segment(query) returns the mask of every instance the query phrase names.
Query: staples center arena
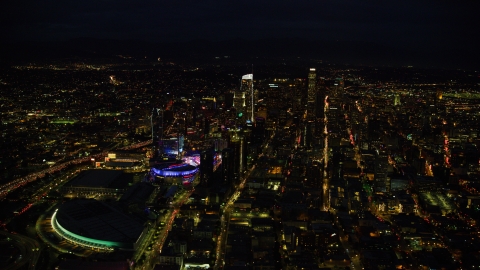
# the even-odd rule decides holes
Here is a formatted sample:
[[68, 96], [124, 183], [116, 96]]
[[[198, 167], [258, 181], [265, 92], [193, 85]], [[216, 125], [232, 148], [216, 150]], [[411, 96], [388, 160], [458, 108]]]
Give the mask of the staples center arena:
[[161, 164], [151, 168], [150, 174], [156, 179], [164, 179], [164, 181], [168, 183], [186, 186], [191, 184], [194, 180], [199, 170], [199, 168], [195, 166], [185, 163], [176, 163], [174, 164]]

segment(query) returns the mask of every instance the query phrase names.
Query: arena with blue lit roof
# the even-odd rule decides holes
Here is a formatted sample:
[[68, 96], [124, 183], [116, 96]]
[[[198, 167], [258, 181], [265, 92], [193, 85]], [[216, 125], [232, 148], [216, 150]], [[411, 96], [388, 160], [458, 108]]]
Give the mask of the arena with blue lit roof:
[[51, 224], [54, 230], [61, 236], [68, 241], [85, 247], [109, 250], [119, 249], [128, 250], [135, 250], [142, 237], [144, 229], [143, 223], [122, 212], [118, 209], [103, 202], [91, 199], [79, 199], [65, 202], [55, 211], [51, 219]]
[[186, 185], [192, 183], [195, 177], [199, 170], [199, 168], [188, 163], [180, 162], [172, 164], [158, 164], [151, 168], [151, 175], [157, 178], [163, 178], [172, 183], [181, 184]]

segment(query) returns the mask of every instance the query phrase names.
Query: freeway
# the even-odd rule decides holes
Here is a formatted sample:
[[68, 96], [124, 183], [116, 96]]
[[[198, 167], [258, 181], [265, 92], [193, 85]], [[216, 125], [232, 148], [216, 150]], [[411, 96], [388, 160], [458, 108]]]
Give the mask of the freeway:
[[9, 241], [14, 241], [11, 243], [20, 249], [20, 254], [18, 259], [12, 264], [6, 266], [5, 270], [16, 269], [26, 269], [25, 266], [27, 264], [29, 270], [34, 270], [38, 261], [41, 251], [39, 243], [33, 239], [28, 237], [16, 234], [12, 234], [4, 231], [0, 231], [0, 235], [6, 236]]
[[[66, 168], [71, 165], [79, 164], [103, 157], [107, 155], [107, 151], [86, 157], [77, 158], [72, 160], [67, 161], [42, 170], [38, 172], [35, 172], [23, 177], [14, 180], [8, 183], [4, 184], [0, 186], [0, 199], [4, 199], [7, 194], [28, 183], [36, 180], [43, 177], [47, 174], [51, 174]], [[121, 148], [119, 150], [128, 150], [143, 147], [152, 143], [152, 140], [145, 141]]]

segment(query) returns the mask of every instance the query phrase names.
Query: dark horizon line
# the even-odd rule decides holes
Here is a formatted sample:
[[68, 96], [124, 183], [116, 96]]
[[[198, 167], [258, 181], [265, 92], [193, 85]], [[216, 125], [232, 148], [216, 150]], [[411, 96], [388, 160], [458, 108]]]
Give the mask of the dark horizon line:
[[88, 37], [79, 37], [57, 41], [12, 41], [3, 43], [5, 47], [0, 54], [4, 59], [25, 61], [28, 57], [37, 58], [45, 57], [55, 59], [67, 57], [94, 57], [122, 54], [156, 54], [168, 52], [173, 56], [221, 56], [225, 55], [279, 57], [298, 57], [323, 60], [331, 63], [376, 66], [411, 66], [424, 68], [447, 69], [465, 69], [474, 70], [479, 67], [476, 63], [480, 62], [480, 52], [432, 50], [400, 48], [369, 41], [344, 41], [289, 37], [281, 38], [270, 37], [261, 39], [255, 38], [235, 38], [222, 40], [194, 39], [186, 41], [156, 41], [136, 39], [120, 39]]

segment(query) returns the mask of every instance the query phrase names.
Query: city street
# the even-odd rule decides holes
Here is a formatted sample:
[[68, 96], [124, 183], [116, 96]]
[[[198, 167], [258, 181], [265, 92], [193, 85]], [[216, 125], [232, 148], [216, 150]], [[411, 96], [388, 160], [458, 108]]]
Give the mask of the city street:
[[[145, 257], [144, 263], [136, 265], [135, 269], [150, 269], [154, 267], [157, 258], [162, 249], [171, 227], [176, 216], [179, 212], [181, 207], [195, 190], [190, 190], [186, 191], [172, 202], [172, 209], [167, 210], [166, 214], [162, 217], [157, 220], [157, 224], [165, 223], [165, 225], [161, 228], [160, 232], [155, 238], [159, 240], [152, 239], [155, 235], [155, 230], [157, 230], [159, 225], [157, 225], [157, 228], [151, 228], [146, 236], [140, 246], [135, 253], [132, 259], [135, 262], [139, 261], [143, 254]], [[148, 249], [150, 242], [152, 249]]]
[[[214, 267], [215, 270], [223, 268], [224, 262], [226, 238], [228, 235], [228, 227], [229, 219], [234, 203], [241, 193], [250, 175], [255, 169], [256, 165], [254, 164], [246, 173], [242, 180], [225, 204], [222, 216], [221, 217], [221, 221], [220, 234], [217, 240], [216, 255], [216, 259]], [[260, 158], [268, 148], [269, 143], [273, 138], [275, 133], [273, 133], [265, 144], [262, 149], [262, 153], [258, 153]]]

